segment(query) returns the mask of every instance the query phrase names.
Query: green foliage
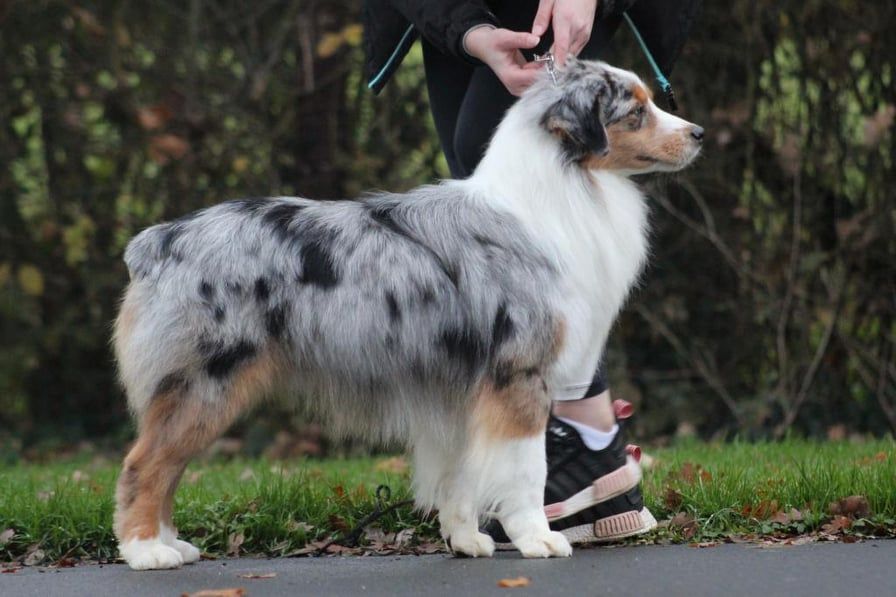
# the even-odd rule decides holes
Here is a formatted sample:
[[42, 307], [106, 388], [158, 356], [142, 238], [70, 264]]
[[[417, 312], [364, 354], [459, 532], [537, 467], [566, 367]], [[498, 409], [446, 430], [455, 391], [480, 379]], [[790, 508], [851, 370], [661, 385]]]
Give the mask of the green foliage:
[[653, 269], [611, 340], [610, 359], [615, 384], [643, 407], [642, 433], [672, 433], [681, 424], [718, 437], [740, 434], [781, 437], [791, 429], [818, 436], [839, 435], [850, 429], [879, 433], [896, 428], [896, 304], [891, 299], [896, 286], [896, 198], [892, 193], [896, 147], [893, 69], [896, 58], [885, 24], [896, 8], [891, 1], [862, 7], [853, 2], [765, 2], [705, 3], [704, 13], [672, 78], [687, 118], [704, 125], [708, 132], [703, 160], [677, 180], [652, 186], [657, 200]]
[[[814, 533], [832, 520], [829, 504], [854, 494], [866, 498], [869, 512], [852, 517], [850, 533], [896, 535], [896, 445], [890, 440], [861, 443], [823, 443], [790, 440], [776, 443], [707, 444], [692, 442], [651, 452], [658, 464], [644, 474], [645, 503], [660, 521], [684, 512], [694, 520], [694, 535], [671, 528], [652, 537], [656, 540], [697, 541], [747, 534]], [[244, 460], [190, 465], [176, 497], [175, 522], [182, 535], [209, 554], [264, 554], [278, 557], [302, 549], [308, 542], [324, 540], [354, 527], [376, 508], [376, 486], [386, 483], [392, 490], [391, 503], [410, 498], [409, 472], [393, 472], [400, 460], [365, 459], [309, 460], [286, 463]], [[73, 461], [48, 465], [0, 466], [0, 533], [11, 528], [16, 535], [0, 549], [0, 561], [19, 558], [39, 548], [50, 563], [64, 556], [104, 560], [117, 555], [111, 528], [116, 465], [105, 461]], [[432, 540], [439, 536], [436, 524], [404, 505], [375, 522], [387, 533], [414, 528], [417, 539]], [[793, 509], [799, 510], [799, 519], [781, 519]]]
[[[415, 48], [380, 97], [373, 97], [364, 82], [358, 2], [262, 3], [190, 0], [161, 9], [150, 2], [12, 2], [0, 15], [0, 252], [0, 435], [24, 439], [25, 446], [126, 433], [127, 418], [108, 346], [110, 324], [127, 276], [120, 258], [129, 237], [149, 224], [233, 197], [285, 194], [325, 197], [353, 196], [370, 189], [398, 190], [448, 175], [428, 112], [420, 47]], [[672, 79], [686, 116], [708, 129], [705, 156], [687, 175], [652, 185], [655, 201], [653, 266], [610, 341], [609, 362], [616, 393], [640, 404], [640, 432], [660, 436], [692, 424], [703, 435], [781, 436], [791, 430], [820, 437], [838, 426], [879, 434], [896, 428], [896, 210], [893, 192], [896, 49], [886, 26], [894, 21], [894, 3], [737, 1], [725, 5], [708, 3]], [[623, 29], [611, 61], [645, 73], [647, 66]]]

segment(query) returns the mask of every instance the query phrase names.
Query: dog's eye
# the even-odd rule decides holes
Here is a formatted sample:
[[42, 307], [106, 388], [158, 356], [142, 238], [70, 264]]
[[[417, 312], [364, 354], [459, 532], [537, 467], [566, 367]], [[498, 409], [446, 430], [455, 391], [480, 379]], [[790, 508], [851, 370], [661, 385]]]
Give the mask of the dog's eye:
[[643, 122], [645, 113], [645, 108], [643, 105], [639, 105], [629, 113], [628, 118], [628, 125], [631, 130], [636, 130], [640, 128]]

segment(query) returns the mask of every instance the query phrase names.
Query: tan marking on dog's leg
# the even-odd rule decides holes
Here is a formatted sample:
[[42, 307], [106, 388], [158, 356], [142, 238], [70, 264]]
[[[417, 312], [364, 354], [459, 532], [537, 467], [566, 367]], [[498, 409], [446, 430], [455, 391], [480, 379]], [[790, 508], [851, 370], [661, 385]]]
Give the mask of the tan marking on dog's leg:
[[474, 428], [488, 438], [501, 440], [525, 438], [543, 432], [546, 427], [550, 405], [543, 379], [538, 375], [521, 375], [505, 387], [498, 388], [493, 382], [486, 382], [475, 399], [473, 414]]
[[118, 484], [115, 520], [115, 533], [122, 545], [159, 538], [163, 525], [175, 535], [172, 515], [174, 494], [184, 469], [191, 458], [209, 445], [242, 414], [272, 388], [282, 368], [282, 360], [271, 352], [264, 352], [236, 372], [219, 398], [211, 400], [194, 396], [188, 386], [180, 386], [163, 395], [154, 396], [140, 421], [138, 440], [126, 458]]

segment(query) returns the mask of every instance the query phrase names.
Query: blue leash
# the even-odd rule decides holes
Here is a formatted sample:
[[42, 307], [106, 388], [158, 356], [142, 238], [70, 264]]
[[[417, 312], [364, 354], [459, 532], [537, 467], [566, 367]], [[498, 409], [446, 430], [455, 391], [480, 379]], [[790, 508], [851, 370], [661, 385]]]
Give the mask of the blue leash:
[[639, 44], [653, 71], [656, 80], [664, 94], [669, 107], [672, 112], [677, 111], [677, 106], [671, 84], [663, 74], [656, 62], [634, 23], [626, 11], [623, 16], [630, 28]]

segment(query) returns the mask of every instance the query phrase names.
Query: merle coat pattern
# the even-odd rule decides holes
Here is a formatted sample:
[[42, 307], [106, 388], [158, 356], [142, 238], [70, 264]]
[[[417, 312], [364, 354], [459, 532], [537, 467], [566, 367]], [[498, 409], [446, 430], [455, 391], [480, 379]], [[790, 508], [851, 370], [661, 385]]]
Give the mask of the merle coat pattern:
[[124, 256], [132, 278], [115, 325], [114, 344], [120, 375], [138, 425], [138, 439], [125, 459], [116, 494], [115, 530], [123, 558], [135, 569], [171, 568], [198, 560], [199, 550], [178, 538], [172, 516], [174, 491], [188, 462], [263, 397], [279, 393], [323, 420], [331, 433], [405, 444], [413, 455], [415, 500], [421, 509], [438, 509], [442, 534], [453, 551], [474, 556], [492, 555], [495, 542], [477, 529], [485, 516], [496, 516], [513, 544], [527, 557], [570, 556], [571, 548], [563, 534], [551, 531], [542, 504], [546, 474], [544, 432], [552, 398], [564, 400], [589, 383], [613, 321], [647, 258], [646, 204], [629, 174], [684, 168], [698, 153], [702, 129], [657, 109], [637, 76], [603, 64], [569, 60], [554, 86], [546, 74], [507, 112], [478, 168], [469, 179], [350, 201], [316, 201], [294, 198], [254, 199], [226, 202], [141, 232], [129, 245]]

